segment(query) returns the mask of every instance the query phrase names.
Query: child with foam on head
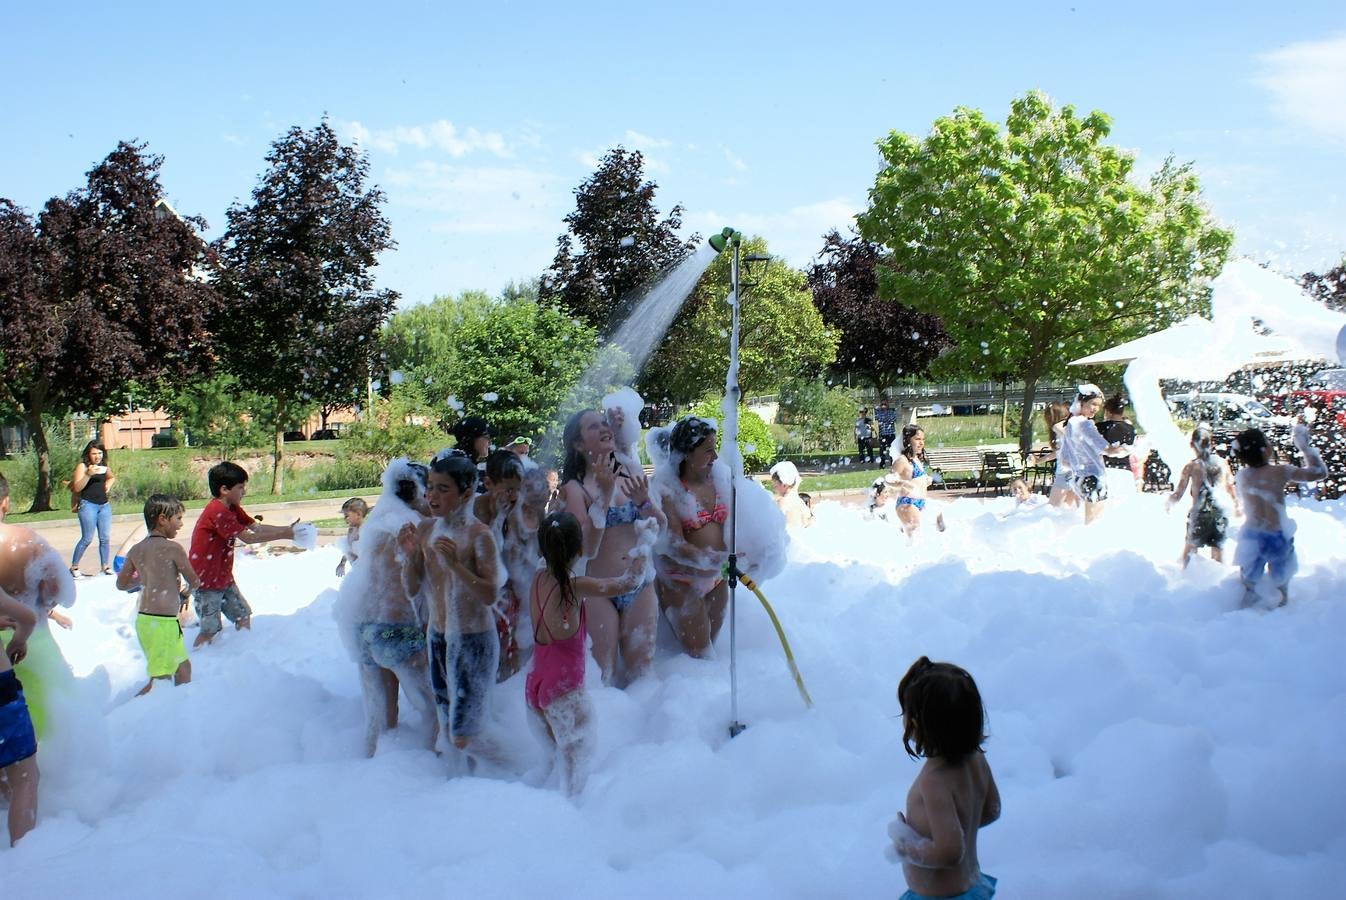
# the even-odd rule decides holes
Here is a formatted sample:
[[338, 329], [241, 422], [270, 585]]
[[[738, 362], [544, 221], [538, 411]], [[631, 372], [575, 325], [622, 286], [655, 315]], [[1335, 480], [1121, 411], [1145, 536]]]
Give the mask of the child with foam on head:
[[36, 825], [39, 772], [37, 762], [37, 736], [25, 698], [22, 685], [13, 668], [27, 656], [27, 642], [37, 624], [37, 616], [31, 609], [0, 589], [0, 631], [13, 631], [4, 652], [0, 653], [0, 791], [8, 801], [8, 830], [12, 846]]
[[349, 499], [343, 503], [341, 509], [343, 518], [347, 525], [347, 530], [342, 547], [342, 558], [338, 564], [335, 573], [338, 577], [344, 576], [348, 561], [352, 563], [358, 558], [356, 546], [359, 539], [360, 529], [369, 512], [369, 506], [363, 499], [356, 497]]
[[473, 761], [501, 766], [508, 762], [505, 747], [487, 733], [490, 694], [498, 672], [499, 642], [492, 613], [503, 581], [497, 548], [489, 528], [470, 514], [477, 478], [477, 467], [466, 455], [456, 450], [443, 452], [430, 463], [427, 496], [430, 518], [418, 526], [408, 523], [399, 531], [398, 544], [403, 555], [402, 578], [409, 597], [418, 594], [424, 584], [428, 597], [430, 679], [442, 726], [453, 746]]
[[200, 576], [201, 585], [196, 592], [196, 609], [200, 622], [200, 632], [193, 643], [196, 648], [212, 641], [222, 628], [221, 614], [233, 622], [238, 630], [251, 628], [252, 609], [238, 588], [233, 573], [234, 551], [236, 539], [248, 544], [294, 538], [299, 519], [287, 527], [260, 524], [241, 507], [249, 474], [239, 465], [225, 460], [208, 471], [208, 484], [212, 499], [202, 511], [193, 529], [189, 557], [191, 565]]
[[1220, 563], [1231, 515], [1238, 515], [1238, 500], [1228, 463], [1214, 452], [1213, 432], [1209, 424], [1199, 424], [1190, 438], [1195, 458], [1184, 466], [1177, 486], [1168, 499], [1167, 508], [1171, 508], [1187, 491], [1190, 483], [1192, 506], [1189, 512], [1181, 563], [1184, 568], [1188, 565], [1191, 555], [1203, 547], [1209, 547], [1214, 560]]
[[[190, 683], [191, 665], [184, 646], [180, 615], [192, 590], [199, 588], [200, 580], [188, 560], [185, 549], [174, 540], [183, 525], [184, 506], [175, 497], [156, 493], [147, 499], [143, 512], [149, 535], [127, 552], [125, 562], [117, 574], [117, 587], [122, 590], [139, 590], [140, 595], [135, 627], [138, 640], [145, 655], [149, 680], [137, 695], [149, 693], [156, 679], [172, 677], [175, 685]], [[181, 588], [183, 579], [188, 587]]]
[[583, 535], [579, 520], [573, 515], [564, 511], [547, 516], [536, 534], [544, 565], [533, 577], [528, 595], [535, 650], [525, 686], [525, 697], [536, 734], [560, 764], [561, 786], [569, 797], [581, 792], [586, 781], [594, 734], [592, 710], [584, 690], [585, 644], [587, 635], [584, 596], [611, 597], [635, 589], [643, 580], [644, 560], [632, 557], [627, 573], [619, 577], [597, 578], [572, 574], [582, 554]]
[[777, 505], [784, 516], [787, 527], [806, 527], [813, 524], [813, 513], [798, 493], [801, 477], [794, 463], [786, 460], [774, 464], [769, 471], [771, 479], [771, 487]]
[[1326, 477], [1327, 471], [1321, 456], [1311, 443], [1308, 425], [1300, 423], [1294, 427], [1293, 441], [1305, 458], [1305, 466], [1272, 464], [1273, 450], [1265, 434], [1257, 428], [1246, 429], [1236, 437], [1235, 452], [1243, 466], [1236, 475], [1236, 483], [1245, 516], [1235, 553], [1235, 564], [1240, 567], [1244, 593], [1242, 604], [1245, 608], [1256, 603], [1258, 586], [1266, 573], [1279, 594], [1279, 607], [1288, 603], [1288, 583], [1297, 570], [1294, 542], [1295, 525], [1288, 516], [1284, 502], [1285, 489], [1289, 483], [1318, 481]]
[[900, 900], [939, 898], [950, 900], [989, 900], [994, 896], [996, 879], [981, 872], [977, 851], [978, 830], [996, 820], [1002, 812], [999, 791], [983, 752], [985, 715], [978, 688], [968, 672], [950, 663], [933, 663], [923, 655], [911, 667], [899, 682], [897, 695], [903, 718], [903, 744], [909, 756], [927, 759], [908, 792], [905, 813], [900, 811], [887, 830], [892, 843], [887, 850], [890, 859], [901, 862], [908, 889]]

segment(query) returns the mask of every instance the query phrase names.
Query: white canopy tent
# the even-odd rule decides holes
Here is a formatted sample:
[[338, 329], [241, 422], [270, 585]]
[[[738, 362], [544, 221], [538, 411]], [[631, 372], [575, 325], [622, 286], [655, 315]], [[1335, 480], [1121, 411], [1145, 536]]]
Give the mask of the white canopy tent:
[[1164, 377], [1194, 380], [1221, 380], [1240, 366], [1292, 361], [1309, 355], [1292, 342], [1273, 335], [1258, 335], [1250, 326], [1245, 329], [1225, 328], [1199, 316], [1192, 316], [1170, 327], [1072, 361], [1068, 365], [1083, 366], [1128, 364], [1140, 358], [1157, 363]]

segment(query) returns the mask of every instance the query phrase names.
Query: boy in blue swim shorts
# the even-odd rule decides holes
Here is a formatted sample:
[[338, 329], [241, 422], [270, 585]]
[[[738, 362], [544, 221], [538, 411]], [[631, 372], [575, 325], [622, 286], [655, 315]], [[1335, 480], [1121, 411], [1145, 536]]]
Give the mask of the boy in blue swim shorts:
[[11, 630], [13, 634], [0, 658], [0, 789], [9, 801], [8, 828], [12, 846], [35, 826], [39, 772], [36, 759], [37, 744], [35, 732], [20, 683], [11, 666], [24, 660], [27, 650], [27, 641], [38, 621], [34, 612], [0, 588], [0, 630]]
[[1279, 607], [1288, 603], [1288, 583], [1298, 568], [1294, 548], [1294, 524], [1289, 518], [1284, 505], [1285, 489], [1288, 483], [1317, 481], [1327, 476], [1326, 468], [1319, 453], [1310, 443], [1308, 425], [1300, 424], [1294, 428], [1294, 443], [1305, 458], [1305, 466], [1272, 464], [1273, 450], [1265, 434], [1256, 428], [1245, 430], [1235, 440], [1235, 453], [1243, 466], [1236, 475], [1236, 484], [1246, 516], [1237, 544], [1234, 563], [1239, 566], [1244, 590], [1242, 606], [1246, 608], [1256, 604], [1258, 587], [1264, 575], [1269, 574], [1271, 582], [1279, 594]]

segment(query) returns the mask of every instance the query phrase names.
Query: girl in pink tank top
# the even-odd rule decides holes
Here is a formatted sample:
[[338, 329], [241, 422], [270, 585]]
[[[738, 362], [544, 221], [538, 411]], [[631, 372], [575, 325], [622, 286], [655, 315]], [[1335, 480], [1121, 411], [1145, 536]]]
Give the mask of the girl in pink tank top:
[[538, 738], [554, 753], [554, 762], [559, 762], [561, 787], [571, 797], [581, 792], [586, 781], [594, 730], [590, 705], [583, 689], [585, 662], [586, 623], [580, 595], [611, 597], [637, 588], [643, 581], [644, 558], [632, 560], [632, 569], [620, 577], [598, 578], [570, 574], [582, 551], [582, 532], [578, 519], [564, 510], [545, 517], [536, 534], [544, 565], [532, 579], [529, 602], [535, 644], [531, 666], [525, 684], [525, 697]]

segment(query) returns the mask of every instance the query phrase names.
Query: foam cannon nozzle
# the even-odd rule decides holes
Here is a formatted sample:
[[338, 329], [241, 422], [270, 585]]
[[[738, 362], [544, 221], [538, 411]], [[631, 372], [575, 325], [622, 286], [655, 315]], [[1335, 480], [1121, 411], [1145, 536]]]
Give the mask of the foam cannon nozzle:
[[708, 239], [708, 243], [714, 248], [717, 253], [721, 252], [729, 246], [733, 245], [737, 245], [741, 242], [742, 236], [740, 232], [730, 227], [725, 227], [720, 233], [713, 235]]

